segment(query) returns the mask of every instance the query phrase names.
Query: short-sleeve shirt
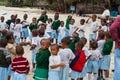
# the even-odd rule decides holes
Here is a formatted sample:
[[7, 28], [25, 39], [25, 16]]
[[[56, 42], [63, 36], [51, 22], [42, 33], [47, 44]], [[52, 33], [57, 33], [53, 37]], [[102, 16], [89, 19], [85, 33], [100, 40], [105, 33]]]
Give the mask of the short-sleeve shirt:
[[69, 27], [70, 28], [69, 31], [69, 35], [72, 36], [72, 35], [77, 28], [77, 26], [73, 25], [70, 24]]
[[60, 69], [60, 67], [59, 67], [52, 69], [50, 67], [50, 66], [57, 65], [61, 63], [61, 59], [59, 54], [57, 55], [51, 55], [49, 58], [49, 69], [52, 70], [54, 70], [59, 71]]
[[98, 43], [98, 48], [97, 49], [101, 52], [102, 52], [104, 45], [105, 41], [104, 40], [100, 40], [96, 43]]
[[70, 64], [69, 63], [72, 58], [73, 60], [75, 56], [71, 49], [67, 48], [66, 48], [60, 51], [60, 53], [61, 61], [66, 64]]
[[65, 27], [61, 27], [61, 25], [58, 29], [58, 34], [62, 36], [65, 36], [66, 32], [66, 28]]
[[5, 22], [0, 22], [0, 30], [2, 30], [6, 29], [7, 25]]
[[20, 38], [20, 34], [22, 31], [22, 24], [16, 24], [16, 26], [14, 28], [14, 36], [17, 36], [17, 38]]
[[98, 26], [99, 28], [99, 24], [96, 20], [95, 22], [91, 21], [89, 22], [90, 26], [90, 34], [94, 34], [95, 33], [93, 31], [97, 30]]
[[[84, 37], [85, 29], [85, 25], [81, 25], [77, 31], [76, 31], [79, 35], [80, 38]], [[81, 30], [83, 31], [80, 31]]]
[[98, 61], [101, 56], [101, 55], [100, 51], [96, 49], [97, 50], [90, 50], [91, 55], [90, 60], [97, 60]]

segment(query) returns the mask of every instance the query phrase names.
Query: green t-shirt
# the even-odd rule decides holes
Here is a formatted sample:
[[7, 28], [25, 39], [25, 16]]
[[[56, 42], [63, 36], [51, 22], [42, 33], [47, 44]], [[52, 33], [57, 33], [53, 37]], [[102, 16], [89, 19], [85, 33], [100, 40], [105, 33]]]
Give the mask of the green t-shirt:
[[60, 24], [60, 20], [54, 20], [52, 24], [52, 26], [53, 30], [57, 30], [59, 28]]
[[106, 41], [103, 48], [102, 53], [102, 55], [110, 55], [113, 45], [113, 41], [114, 40], [110, 39]]
[[10, 26], [10, 25], [12, 21], [13, 20], [7, 20], [6, 23], [7, 24]]
[[[48, 19], [48, 16], [46, 15], [45, 14], [43, 22], [46, 23]], [[37, 21], [38, 24], [40, 20], [41, 22], [40, 17]]]
[[75, 45], [78, 41], [79, 43], [80, 38], [78, 37], [77, 36], [76, 41], [71, 40], [70, 45], [69, 43], [69, 47], [75, 54]]
[[34, 24], [31, 23], [29, 27], [30, 31], [35, 30], [33, 29], [37, 29], [37, 24], [38, 23]]
[[66, 29], [70, 30], [69, 29], [69, 26], [71, 21], [69, 21], [71, 20], [67, 18], [66, 23], [66, 27], [65, 25]]
[[44, 50], [42, 50], [41, 47], [36, 55], [36, 68], [44, 69], [48, 69], [49, 67], [49, 61], [50, 51], [48, 49]]

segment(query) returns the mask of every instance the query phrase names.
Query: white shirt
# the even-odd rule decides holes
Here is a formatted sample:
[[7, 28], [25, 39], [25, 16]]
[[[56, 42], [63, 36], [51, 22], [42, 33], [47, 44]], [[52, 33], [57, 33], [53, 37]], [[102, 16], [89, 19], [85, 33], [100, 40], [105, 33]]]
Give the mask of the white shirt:
[[45, 33], [46, 32], [52, 32], [52, 27], [51, 29], [52, 23], [48, 23], [46, 27]]
[[60, 69], [60, 67], [59, 67], [52, 69], [50, 67], [50, 66], [57, 65], [61, 63], [61, 60], [60, 55], [51, 55], [49, 58], [49, 70], [52, 70], [59, 71]]
[[0, 22], [0, 30], [8, 29], [7, 28], [7, 24], [4, 22]]
[[14, 33], [14, 29], [15, 25], [13, 22], [10, 24], [10, 31]]
[[67, 48], [66, 48], [60, 51], [60, 53], [61, 61], [67, 65], [68, 65], [71, 59], [74, 59], [75, 56], [71, 49]]
[[96, 49], [97, 50], [90, 50], [91, 55], [90, 60], [97, 60], [98, 61], [101, 55], [100, 51]]
[[107, 9], [103, 11], [102, 16], [104, 19], [106, 16], [110, 16], [110, 12], [109, 9]]
[[[77, 31], [76, 31], [79, 35], [80, 38], [84, 37], [85, 35], [84, 36], [85, 30], [85, 25], [81, 25]], [[81, 30], [83, 31], [80, 31]]]
[[101, 30], [106, 31], [108, 31], [108, 27], [106, 26], [102, 26]]
[[21, 21], [23, 22], [22, 25], [23, 27], [27, 25], [30, 25], [29, 21], [25, 20]]
[[73, 24], [72, 26], [70, 23], [69, 28], [70, 28], [69, 31], [69, 35], [72, 36], [72, 35], [77, 28], [78, 27]]
[[91, 54], [87, 47], [85, 45], [82, 50], [84, 50], [85, 56], [88, 57], [91, 55]]
[[100, 51], [100, 53], [101, 53], [103, 49], [105, 41], [104, 40], [100, 40], [96, 43], [98, 43], [98, 48], [96, 49]]
[[39, 36], [35, 37], [33, 37], [32, 40], [32, 44], [36, 45], [35, 49], [32, 50], [35, 50], [37, 52], [40, 47], [39, 46]]
[[90, 26], [90, 34], [95, 34], [93, 31], [97, 30], [98, 26], [99, 28], [99, 24], [96, 20], [95, 22], [91, 21], [89, 22]]
[[21, 38], [20, 37], [22, 30], [22, 24], [16, 24], [14, 28], [14, 36], [17, 36], [17, 38]]
[[66, 32], [66, 30], [65, 26], [63, 27], [60, 26], [58, 29], [58, 35], [65, 36]]

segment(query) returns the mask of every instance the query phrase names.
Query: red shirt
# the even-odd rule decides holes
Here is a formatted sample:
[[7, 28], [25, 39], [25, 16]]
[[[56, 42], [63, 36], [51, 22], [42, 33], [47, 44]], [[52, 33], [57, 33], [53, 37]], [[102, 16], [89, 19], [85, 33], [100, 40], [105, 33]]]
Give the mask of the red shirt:
[[28, 73], [29, 69], [30, 69], [29, 64], [27, 59], [21, 56], [19, 57], [14, 58], [12, 62], [12, 66], [11, 69], [16, 72], [21, 74], [25, 74]]
[[113, 40], [115, 40], [115, 48], [120, 48], [120, 45], [118, 45], [118, 41], [120, 40], [120, 17], [118, 17], [118, 19], [117, 17], [112, 25], [111, 24], [110, 31], [111, 35]]

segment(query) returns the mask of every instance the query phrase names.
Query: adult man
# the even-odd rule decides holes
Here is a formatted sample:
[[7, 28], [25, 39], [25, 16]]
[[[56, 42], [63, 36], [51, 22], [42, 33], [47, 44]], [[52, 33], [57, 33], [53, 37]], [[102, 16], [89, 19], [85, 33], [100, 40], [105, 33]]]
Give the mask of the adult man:
[[[114, 80], [120, 80], [120, 16], [116, 18], [113, 24], [112, 24], [110, 28], [110, 32], [112, 37], [115, 42], [115, 50], [114, 63], [114, 70], [115, 68], [114, 76]], [[118, 9], [118, 10], [120, 14], [120, 5]]]

